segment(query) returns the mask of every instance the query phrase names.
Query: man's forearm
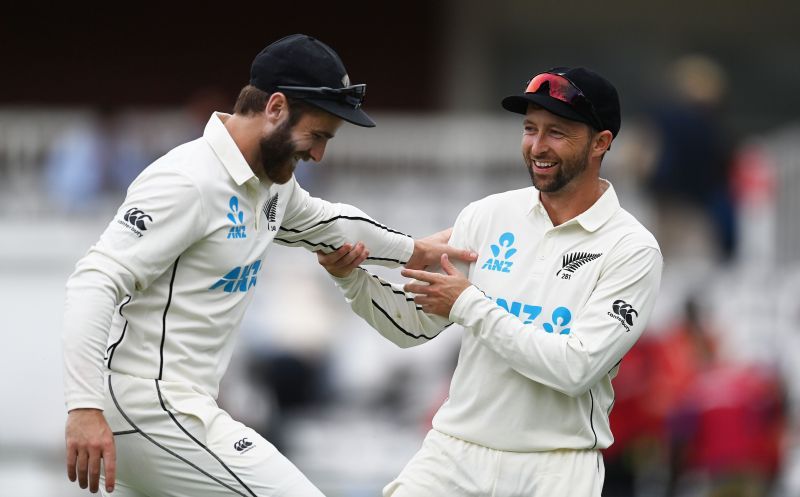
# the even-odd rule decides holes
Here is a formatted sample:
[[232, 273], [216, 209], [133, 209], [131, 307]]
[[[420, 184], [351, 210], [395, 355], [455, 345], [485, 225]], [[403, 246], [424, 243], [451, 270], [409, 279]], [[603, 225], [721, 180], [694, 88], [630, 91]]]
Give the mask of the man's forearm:
[[109, 277], [98, 271], [86, 270], [76, 272], [70, 279], [67, 286], [62, 342], [64, 366], [64, 378], [65, 398], [68, 410], [79, 408], [103, 408], [104, 387], [103, 382], [103, 359], [113, 312], [118, 300], [114, 284]]

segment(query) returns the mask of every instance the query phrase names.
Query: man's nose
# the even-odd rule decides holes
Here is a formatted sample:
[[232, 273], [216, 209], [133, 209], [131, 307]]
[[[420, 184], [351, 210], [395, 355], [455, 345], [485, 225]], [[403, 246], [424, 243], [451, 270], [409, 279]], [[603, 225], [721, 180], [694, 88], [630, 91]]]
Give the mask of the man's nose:
[[311, 159], [316, 162], [320, 162], [324, 155], [327, 143], [326, 141], [321, 143], [316, 143], [309, 151], [309, 155]]

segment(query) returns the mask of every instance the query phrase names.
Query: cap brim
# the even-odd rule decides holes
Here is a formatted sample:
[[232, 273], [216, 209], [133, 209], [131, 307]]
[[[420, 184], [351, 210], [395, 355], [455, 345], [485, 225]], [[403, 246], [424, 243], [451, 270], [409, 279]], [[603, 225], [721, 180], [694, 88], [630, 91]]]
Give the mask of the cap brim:
[[529, 104], [535, 104], [554, 114], [567, 119], [582, 122], [594, 126], [590, 118], [582, 115], [566, 103], [542, 93], [528, 93], [518, 96], [510, 96], [503, 99], [502, 104], [503, 108], [512, 112], [525, 115], [527, 112]]
[[354, 107], [342, 104], [336, 101], [328, 100], [319, 100], [304, 98], [304, 101], [350, 123], [363, 127], [376, 127], [375, 123], [363, 110], [354, 108]]

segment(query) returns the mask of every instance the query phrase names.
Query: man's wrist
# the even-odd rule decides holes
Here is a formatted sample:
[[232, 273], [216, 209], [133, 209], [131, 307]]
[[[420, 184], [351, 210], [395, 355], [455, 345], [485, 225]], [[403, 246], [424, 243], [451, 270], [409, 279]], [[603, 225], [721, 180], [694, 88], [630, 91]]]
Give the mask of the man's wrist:
[[450, 321], [454, 322], [458, 324], [463, 324], [467, 314], [472, 306], [471, 303], [475, 300], [473, 299], [484, 297], [484, 293], [472, 284], [464, 289], [454, 302], [452, 306], [448, 317]]
[[344, 276], [339, 276], [329, 273], [329, 275], [338, 286], [345, 288], [356, 280], [358, 276], [358, 269], [354, 269]]

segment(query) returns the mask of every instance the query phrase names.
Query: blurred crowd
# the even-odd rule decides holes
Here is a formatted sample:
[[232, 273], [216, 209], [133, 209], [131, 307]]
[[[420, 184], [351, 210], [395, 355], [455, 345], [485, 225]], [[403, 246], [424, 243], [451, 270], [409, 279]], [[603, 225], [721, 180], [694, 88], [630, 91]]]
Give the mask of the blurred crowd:
[[[787, 497], [800, 495], [800, 372], [789, 355], [800, 340], [799, 274], [777, 248], [777, 222], [800, 212], [779, 212], [782, 166], [757, 137], [735, 135], [725, 116], [727, 80], [723, 67], [707, 57], [692, 55], [679, 59], [666, 71], [661, 96], [622, 125], [624, 139], [611, 153], [608, 176], [619, 188], [622, 205], [638, 212], [657, 236], [665, 257], [664, 295], [648, 331], [623, 360], [615, 385], [616, 399], [610, 418], [616, 442], [605, 452], [607, 497], [642, 496]], [[429, 353], [391, 351], [365, 330], [349, 331], [358, 324], [330, 294], [317, 295], [317, 286], [328, 285], [311, 255], [284, 256], [288, 267], [273, 269], [271, 291], [263, 288], [245, 326], [241, 359], [233, 363], [221, 395], [221, 403], [271, 440], [292, 458], [291, 424], [304, 416], [316, 416], [354, 403], [364, 408], [363, 417], [383, 416], [410, 427], [420, 441], [431, 416], [446, 395], [448, 378], [457, 355], [458, 332], [454, 331]], [[43, 157], [38, 187], [54, 212], [89, 215], [110, 196], [118, 201], [129, 183], [147, 164], [176, 144], [199, 136], [212, 110], [227, 110], [231, 104], [214, 91], [203, 91], [193, 96], [172, 122], [180, 124], [166, 133], [114, 109], [99, 109], [52, 137]], [[299, 168], [300, 182], [313, 193], [328, 197], [342, 178], [327, 180], [324, 169]], [[391, 218], [390, 207], [377, 198], [371, 214]], [[419, 236], [444, 226], [413, 228]], [[357, 194], [339, 199], [363, 206]], [[0, 178], [10, 175], [0, 162]], [[15, 193], [4, 189], [6, 200]]]

